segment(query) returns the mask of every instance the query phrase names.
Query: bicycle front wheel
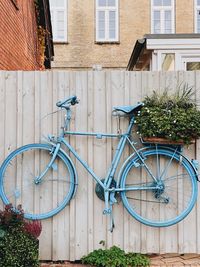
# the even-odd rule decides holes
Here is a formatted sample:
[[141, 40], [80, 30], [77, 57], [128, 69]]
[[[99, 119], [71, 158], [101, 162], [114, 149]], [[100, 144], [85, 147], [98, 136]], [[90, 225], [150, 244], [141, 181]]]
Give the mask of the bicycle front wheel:
[[150, 226], [159, 227], [166, 227], [177, 223], [186, 217], [193, 207], [197, 198], [197, 181], [195, 172], [189, 161], [178, 153], [176, 153], [172, 150], [157, 148], [159, 149], [149, 149], [140, 153], [144, 161], [143, 161], [137, 156], [133, 157], [125, 166], [121, 176], [120, 186], [123, 190], [121, 193], [121, 197], [124, 205], [130, 214], [136, 219], [142, 223]]
[[70, 200], [74, 192], [75, 184], [74, 170], [69, 161], [63, 153], [59, 151], [53, 164], [46, 173], [39, 183], [37, 179], [46, 168], [51, 160], [52, 156], [53, 147], [46, 144], [28, 144], [14, 151], [6, 158], [1, 167], [0, 174], [0, 182], [2, 199], [5, 204], [11, 203], [15, 209], [20, 203], [24, 212], [25, 219], [46, 219], [56, 214], [64, 208]]

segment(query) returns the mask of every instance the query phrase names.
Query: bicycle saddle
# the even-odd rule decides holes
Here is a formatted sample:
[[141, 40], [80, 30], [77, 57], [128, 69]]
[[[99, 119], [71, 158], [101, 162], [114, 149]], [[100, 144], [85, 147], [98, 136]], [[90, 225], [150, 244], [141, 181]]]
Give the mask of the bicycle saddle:
[[113, 111], [119, 111], [123, 112], [127, 114], [130, 114], [137, 111], [141, 109], [141, 108], [144, 104], [141, 102], [137, 103], [136, 105], [132, 106], [127, 106], [113, 107]]

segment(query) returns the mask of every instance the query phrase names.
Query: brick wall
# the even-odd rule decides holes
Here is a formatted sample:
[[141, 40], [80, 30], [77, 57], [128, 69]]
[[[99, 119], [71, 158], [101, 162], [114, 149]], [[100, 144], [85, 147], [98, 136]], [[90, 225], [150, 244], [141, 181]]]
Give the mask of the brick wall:
[[[151, 0], [120, 0], [119, 10], [120, 16], [119, 20], [120, 24], [119, 33], [120, 44], [104, 44], [100, 45], [95, 43], [95, 0], [76, 0], [70, 1], [68, 0], [68, 44], [54, 44], [55, 54], [53, 67], [75, 69], [91, 69], [94, 64], [100, 64], [104, 68], [126, 68], [135, 43], [138, 38], [142, 38], [144, 34], [149, 34], [151, 30]], [[194, 8], [193, 4], [194, 0], [175, 0], [175, 23], [176, 33], [194, 33]]]
[[[32, 70], [39, 69], [39, 65], [37, 61], [38, 56], [37, 51], [37, 32], [35, 12], [34, 0], [19, 0], [15, 1], [11, 0], [0, 0], [0, 69], [7, 70]], [[13, 4], [17, 2], [17, 6]]]

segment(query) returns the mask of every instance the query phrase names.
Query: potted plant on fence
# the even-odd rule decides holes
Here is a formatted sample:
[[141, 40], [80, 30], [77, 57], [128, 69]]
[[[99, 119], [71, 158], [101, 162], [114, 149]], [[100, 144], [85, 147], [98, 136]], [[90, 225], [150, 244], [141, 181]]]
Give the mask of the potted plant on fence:
[[162, 94], [160, 94], [154, 91], [151, 96], [146, 96], [144, 100], [144, 105], [141, 110], [137, 113], [135, 122], [138, 126], [138, 132], [142, 137], [144, 141], [149, 142], [161, 143], [178, 144], [191, 144], [196, 139], [200, 137], [200, 112], [194, 99], [194, 92], [192, 87], [188, 87], [188, 85], [184, 85], [183, 87], [179, 87], [174, 93], [170, 94], [166, 88]]
[[4, 210], [0, 212], [0, 266], [5, 267], [9, 267], [13, 266], [18, 267], [34, 267], [39, 266], [39, 242], [38, 238], [41, 232], [42, 228], [40, 221], [28, 221], [24, 219], [24, 214], [20, 205], [15, 213], [11, 204], [10, 205], [6, 205]]

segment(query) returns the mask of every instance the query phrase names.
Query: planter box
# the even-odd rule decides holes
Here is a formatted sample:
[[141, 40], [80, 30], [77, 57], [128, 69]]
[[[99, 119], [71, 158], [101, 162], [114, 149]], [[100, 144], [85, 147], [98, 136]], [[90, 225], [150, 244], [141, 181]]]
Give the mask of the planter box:
[[[177, 145], [183, 145], [185, 144], [183, 140], [180, 140], [176, 141], [170, 140], [166, 138], [152, 137], [143, 137], [142, 139], [142, 143], [149, 143], [162, 144]], [[194, 144], [195, 142], [195, 140], [192, 140], [190, 144]]]

